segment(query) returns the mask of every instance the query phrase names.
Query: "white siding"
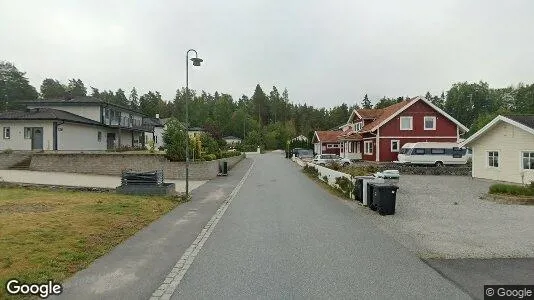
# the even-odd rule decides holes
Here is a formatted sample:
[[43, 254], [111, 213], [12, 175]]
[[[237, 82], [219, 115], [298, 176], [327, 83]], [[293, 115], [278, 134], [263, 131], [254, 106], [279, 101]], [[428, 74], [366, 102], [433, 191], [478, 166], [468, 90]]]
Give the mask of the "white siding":
[[[522, 151], [534, 151], [534, 135], [507, 123], [499, 122], [472, 143], [473, 155], [473, 165], [472, 167], [473, 177], [518, 183], [522, 183], [522, 177], [521, 175], [523, 171], [521, 165], [522, 161], [521, 154]], [[487, 151], [499, 151], [499, 168], [493, 168], [488, 166], [488, 162]], [[525, 170], [524, 175], [525, 183], [529, 183], [530, 181], [534, 181], [534, 170]]]
[[[5, 120], [0, 122], [0, 126], [2, 129], [2, 136], [0, 136], [0, 150], [10, 149], [13, 150], [31, 150], [31, 139], [24, 139], [24, 127], [43, 127], [43, 150], [53, 150], [53, 125], [52, 121], [29, 121]], [[11, 136], [10, 139], [3, 139], [3, 127], [10, 127]]]
[[101, 121], [100, 112], [100, 106], [64, 106], [60, 105], [54, 106], [47, 106], [31, 105], [26, 106], [29, 108], [37, 108], [42, 107], [60, 110], [65, 111], [99, 122]]
[[[58, 126], [58, 131], [57, 135], [58, 141], [58, 150], [77, 151], [83, 151], [106, 150], [106, 140], [107, 132], [105, 127], [87, 125], [70, 123], [65, 123]], [[101, 131], [102, 137], [100, 143], [98, 140], [98, 132]]]
[[[155, 127], [154, 130], [154, 135], [156, 140], [155, 143], [155, 148], [157, 151], [159, 147], [163, 147], [164, 145], [163, 140], [163, 136], [164, 128], [162, 127]], [[152, 133], [147, 132], [146, 134], [145, 132], [146, 140], [146, 147], [148, 147], [148, 142], [151, 140], [153, 140], [153, 136]]]

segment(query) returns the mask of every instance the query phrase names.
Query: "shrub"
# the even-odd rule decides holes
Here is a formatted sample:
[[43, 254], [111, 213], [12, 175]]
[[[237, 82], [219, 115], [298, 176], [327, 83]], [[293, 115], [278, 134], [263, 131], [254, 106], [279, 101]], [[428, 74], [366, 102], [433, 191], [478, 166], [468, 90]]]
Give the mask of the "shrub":
[[204, 161], [209, 161], [217, 159], [217, 156], [214, 154], [206, 154], [202, 156], [202, 159], [206, 160]]
[[9, 148], [6, 149], [1, 152], [5, 154], [9, 154], [13, 153], [13, 150]]
[[322, 178], [324, 182], [328, 183], [328, 178], [325, 174]]
[[342, 165], [339, 163], [335, 161], [331, 161], [333, 162], [329, 162], [326, 167], [327, 167], [333, 170], [338, 171], [342, 169]]
[[376, 173], [377, 171], [378, 173], [380, 169], [376, 166], [369, 165], [367, 166], [350, 166], [342, 168], [341, 172], [349, 174], [352, 176], [363, 176]]
[[525, 187], [516, 185], [504, 184], [492, 184], [494, 185], [490, 186], [489, 193], [492, 194], [502, 194], [518, 196], [534, 196], [534, 190], [531, 186]]
[[318, 169], [312, 166], [305, 165], [303, 169], [303, 170], [305, 173], [310, 175], [314, 177], [318, 177], [319, 171], [318, 173]]
[[349, 179], [345, 177], [337, 177], [335, 180], [336, 183], [341, 191], [345, 196], [350, 198], [350, 196], [354, 188], [354, 183]]
[[167, 124], [167, 127], [163, 134], [163, 140], [166, 146], [166, 156], [169, 160], [174, 161], [185, 161], [185, 153], [186, 143], [189, 142], [188, 135], [185, 131], [183, 125], [175, 119], [171, 119]]
[[150, 153], [154, 153], [155, 151], [155, 144], [154, 140], [150, 140], [148, 144], [149, 146], [149, 151]]
[[241, 152], [237, 151], [223, 151], [219, 153], [218, 158], [226, 158], [230, 157], [239, 156], [241, 155]]

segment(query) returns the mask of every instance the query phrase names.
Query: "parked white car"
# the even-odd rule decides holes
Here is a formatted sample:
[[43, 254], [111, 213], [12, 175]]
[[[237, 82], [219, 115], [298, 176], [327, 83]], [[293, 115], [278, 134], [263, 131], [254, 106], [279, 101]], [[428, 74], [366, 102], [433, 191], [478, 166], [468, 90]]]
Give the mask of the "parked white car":
[[347, 166], [351, 164], [351, 163], [350, 159], [340, 157], [339, 155], [333, 154], [324, 154], [320, 155], [316, 155], [314, 159], [313, 158], [313, 163], [318, 165], [325, 166], [330, 163], [335, 162], [336, 162], [344, 166]]
[[437, 142], [420, 142], [418, 143], [407, 143], [403, 145], [398, 155], [397, 163], [423, 164], [439, 166], [448, 165], [466, 164], [471, 156], [471, 152], [465, 148], [460, 148], [457, 143]]

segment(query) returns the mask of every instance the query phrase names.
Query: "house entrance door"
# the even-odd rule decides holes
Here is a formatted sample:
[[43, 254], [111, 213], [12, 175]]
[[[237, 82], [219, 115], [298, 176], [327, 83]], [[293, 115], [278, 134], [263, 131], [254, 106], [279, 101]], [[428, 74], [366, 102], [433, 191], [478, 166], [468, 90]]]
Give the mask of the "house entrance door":
[[110, 150], [114, 149], [115, 147], [115, 133], [107, 133], [107, 149]]
[[32, 150], [43, 150], [43, 128], [41, 127], [35, 127], [37, 128], [32, 128]]

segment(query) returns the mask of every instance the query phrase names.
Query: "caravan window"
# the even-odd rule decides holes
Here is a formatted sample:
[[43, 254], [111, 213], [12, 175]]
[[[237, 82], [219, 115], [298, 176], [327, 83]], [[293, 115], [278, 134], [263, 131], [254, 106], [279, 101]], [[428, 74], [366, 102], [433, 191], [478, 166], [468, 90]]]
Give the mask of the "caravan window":
[[416, 148], [416, 150], [415, 148], [413, 152], [412, 150], [412, 155], [424, 155], [426, 151], [424, 150], [426, 149], [420, 148]]
[[431, 154], [436, 154], [441, 155], [445, 154], [445, 149], [441, 148], [435, 148], [431, 149]]
[[408, 154], [411, 149], [412, 148], [401, 148], [399, 153], [402, 154]]

